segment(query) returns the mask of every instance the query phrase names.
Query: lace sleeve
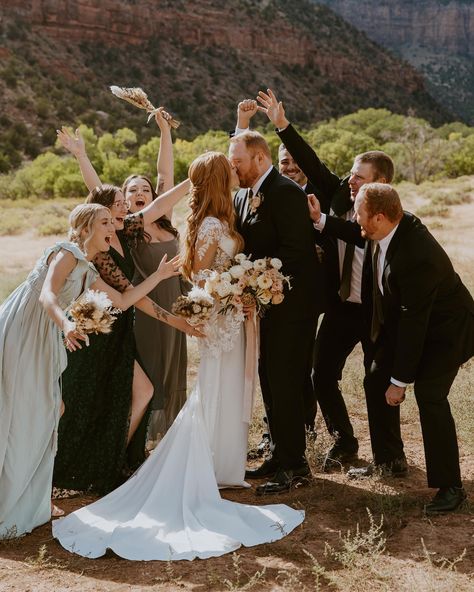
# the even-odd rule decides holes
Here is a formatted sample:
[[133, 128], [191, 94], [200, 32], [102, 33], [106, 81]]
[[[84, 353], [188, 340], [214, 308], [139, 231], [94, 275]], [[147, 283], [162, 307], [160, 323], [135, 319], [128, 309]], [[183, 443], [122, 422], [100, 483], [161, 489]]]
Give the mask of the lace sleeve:
[[124, 226], [123, 233], [128, 243], [131, 248], [137, 248], [140, 242], [144, 241], [144, 224], [143, 215], [140, 211], [139, 213], [127, 215], [124, 220]]
[[101, 252], [94, 258], [93, 263], [103, 280], [109, 285], [118, 291], [122, 293], [131, 285], [129, 281], [121, 270], [117, 265], [109, 253]]
[[219, 243], [223, 233], [223, 227], [221, 222], [217, 218], [211, 217], [206, 217], [200, 225], [197, 236], [196, 249], [196, 254], [199, 262], [203, 260], [211, 246]]

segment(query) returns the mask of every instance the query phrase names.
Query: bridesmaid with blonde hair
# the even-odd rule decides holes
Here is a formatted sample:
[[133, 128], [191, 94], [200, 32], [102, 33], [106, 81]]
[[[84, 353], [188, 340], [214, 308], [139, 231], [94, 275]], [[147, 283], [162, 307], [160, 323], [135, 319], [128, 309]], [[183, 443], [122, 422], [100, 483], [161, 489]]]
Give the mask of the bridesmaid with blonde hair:
[[51, 515], [51, 492], [53, 467], [61, 405], [60, 377], [67, 364], [66, 347], [72, 351], [80, 348], [83, 338], [67, 315], [67, 308], [81, 293], [90, 288], [106, 292], [115, 307], [125, 310], [142, 298], [162, 280], [177, 273], [175, 260], [162, 262], [159, 268], [138, 287], [120, 293], [101, 280], [91, 261], [99, 252], [108, 250], [114, 230], [110, 210], [98, 204], [86, 204], [75, 207], [70, 216], [69, 241], [60, 242], [45, 251], [27, 278], [6, 300], [0, 308], [0, 539], [19, 536], [48, 521]]

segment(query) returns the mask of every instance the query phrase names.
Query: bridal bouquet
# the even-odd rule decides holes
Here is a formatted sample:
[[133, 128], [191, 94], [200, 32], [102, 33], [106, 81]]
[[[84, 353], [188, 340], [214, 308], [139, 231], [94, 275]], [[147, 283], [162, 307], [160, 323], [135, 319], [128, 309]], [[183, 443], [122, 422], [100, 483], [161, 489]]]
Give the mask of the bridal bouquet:
[[110, 333], [117, 314], [122, 311], [113, 307], [111, 301], [105, 292], [89, 289], [73, 302], [68, 311], [69, 315], [76, 325], [76, 330], [81, 334], [85, 336], [89, 334]]
[[220, 313], [225, 314], [231, 309], [240, 306], [255, 306], [258, 314], [262, 316], [271, 304], [280, 304], [284, 299], [284, 289], [285, 283], [291, 290], [290, 278], [281, 273], [282, 262], [278, 259], [268, 257], [251, 261], [244, 253], [238, 253], [223, 272], [211, 271], [208, 276], [205, 283], [205, 290], [215, 298], [221, 305]]
[[204, 323], [210, 316], [214, 301], [211, 295], [206, 291], [195, 285], [188, 293], [186, 296], [182, 295], [172, 304], [172, 312], [177, 315], [185, 318], [189, 324], [195, 326]]

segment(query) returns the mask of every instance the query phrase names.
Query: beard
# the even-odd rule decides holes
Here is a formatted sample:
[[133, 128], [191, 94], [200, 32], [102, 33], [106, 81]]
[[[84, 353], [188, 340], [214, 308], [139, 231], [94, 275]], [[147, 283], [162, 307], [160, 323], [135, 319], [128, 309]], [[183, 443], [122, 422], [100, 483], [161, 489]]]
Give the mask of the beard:
[[260, 176], [258, 169], [254, 161], [252, 159], [249, 169], [244, 173], [238, 173], [239, 181], [239, 186], [242, 188], [248, 188], [253, 186]]

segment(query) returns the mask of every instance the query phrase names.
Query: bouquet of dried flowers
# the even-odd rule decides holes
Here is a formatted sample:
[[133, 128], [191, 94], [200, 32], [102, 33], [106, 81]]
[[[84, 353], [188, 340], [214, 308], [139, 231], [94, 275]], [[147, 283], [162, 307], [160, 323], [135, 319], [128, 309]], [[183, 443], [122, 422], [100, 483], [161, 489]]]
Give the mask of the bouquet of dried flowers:
[[[69, 316], [75, 324], [77, 332], [85, 336], [93, 333], [97, 334], [102, 333], [106, 334], [111, 332], [112, 326], [121, 310], [113, 307], [111, 301], [105, 292], [89, 289], [71, 304], [68, 311]], [[88, 338], [86, 342], [88, 345]]]
[[214, 302], [213, 297], [207, 292], [195, 285], [186, 295], [179, 296], [172, 306], [172, 312], [177, 315], [185, 318], [189, 324], [195, 326], [203, 323], [209, 319]]
[[239, 253], [231, 261], [223, 272], [209, 271], [205, 284], [205, 290], [222, 305], [220, 312], [224, 314], [234, 307], [247, 306], [255, 306], [258, 314], [262, 316], [271, 304], [280, 304], [284, 299], [284, 289], [285, 283], [291, 290], [290, 277], [281, 273], [282, 262], [278, 259], [269, 257], [252, 261], [244, 253]]
[[[149, 100], [147, 95], [141, 88], [137, 87], [125, 88], [127, 87], [110, 86], [111, 92], [116, 96], [126, 101], [139, 108], [146, 110], [149, 114], [147, 121], [147, 124], [159, 109], [160, 108], [155, 108]], [[162, 115], [173, 129], [177, 129], [181, 125], [179, 121], [175, 119], [166, 112], [162, 110]]]

